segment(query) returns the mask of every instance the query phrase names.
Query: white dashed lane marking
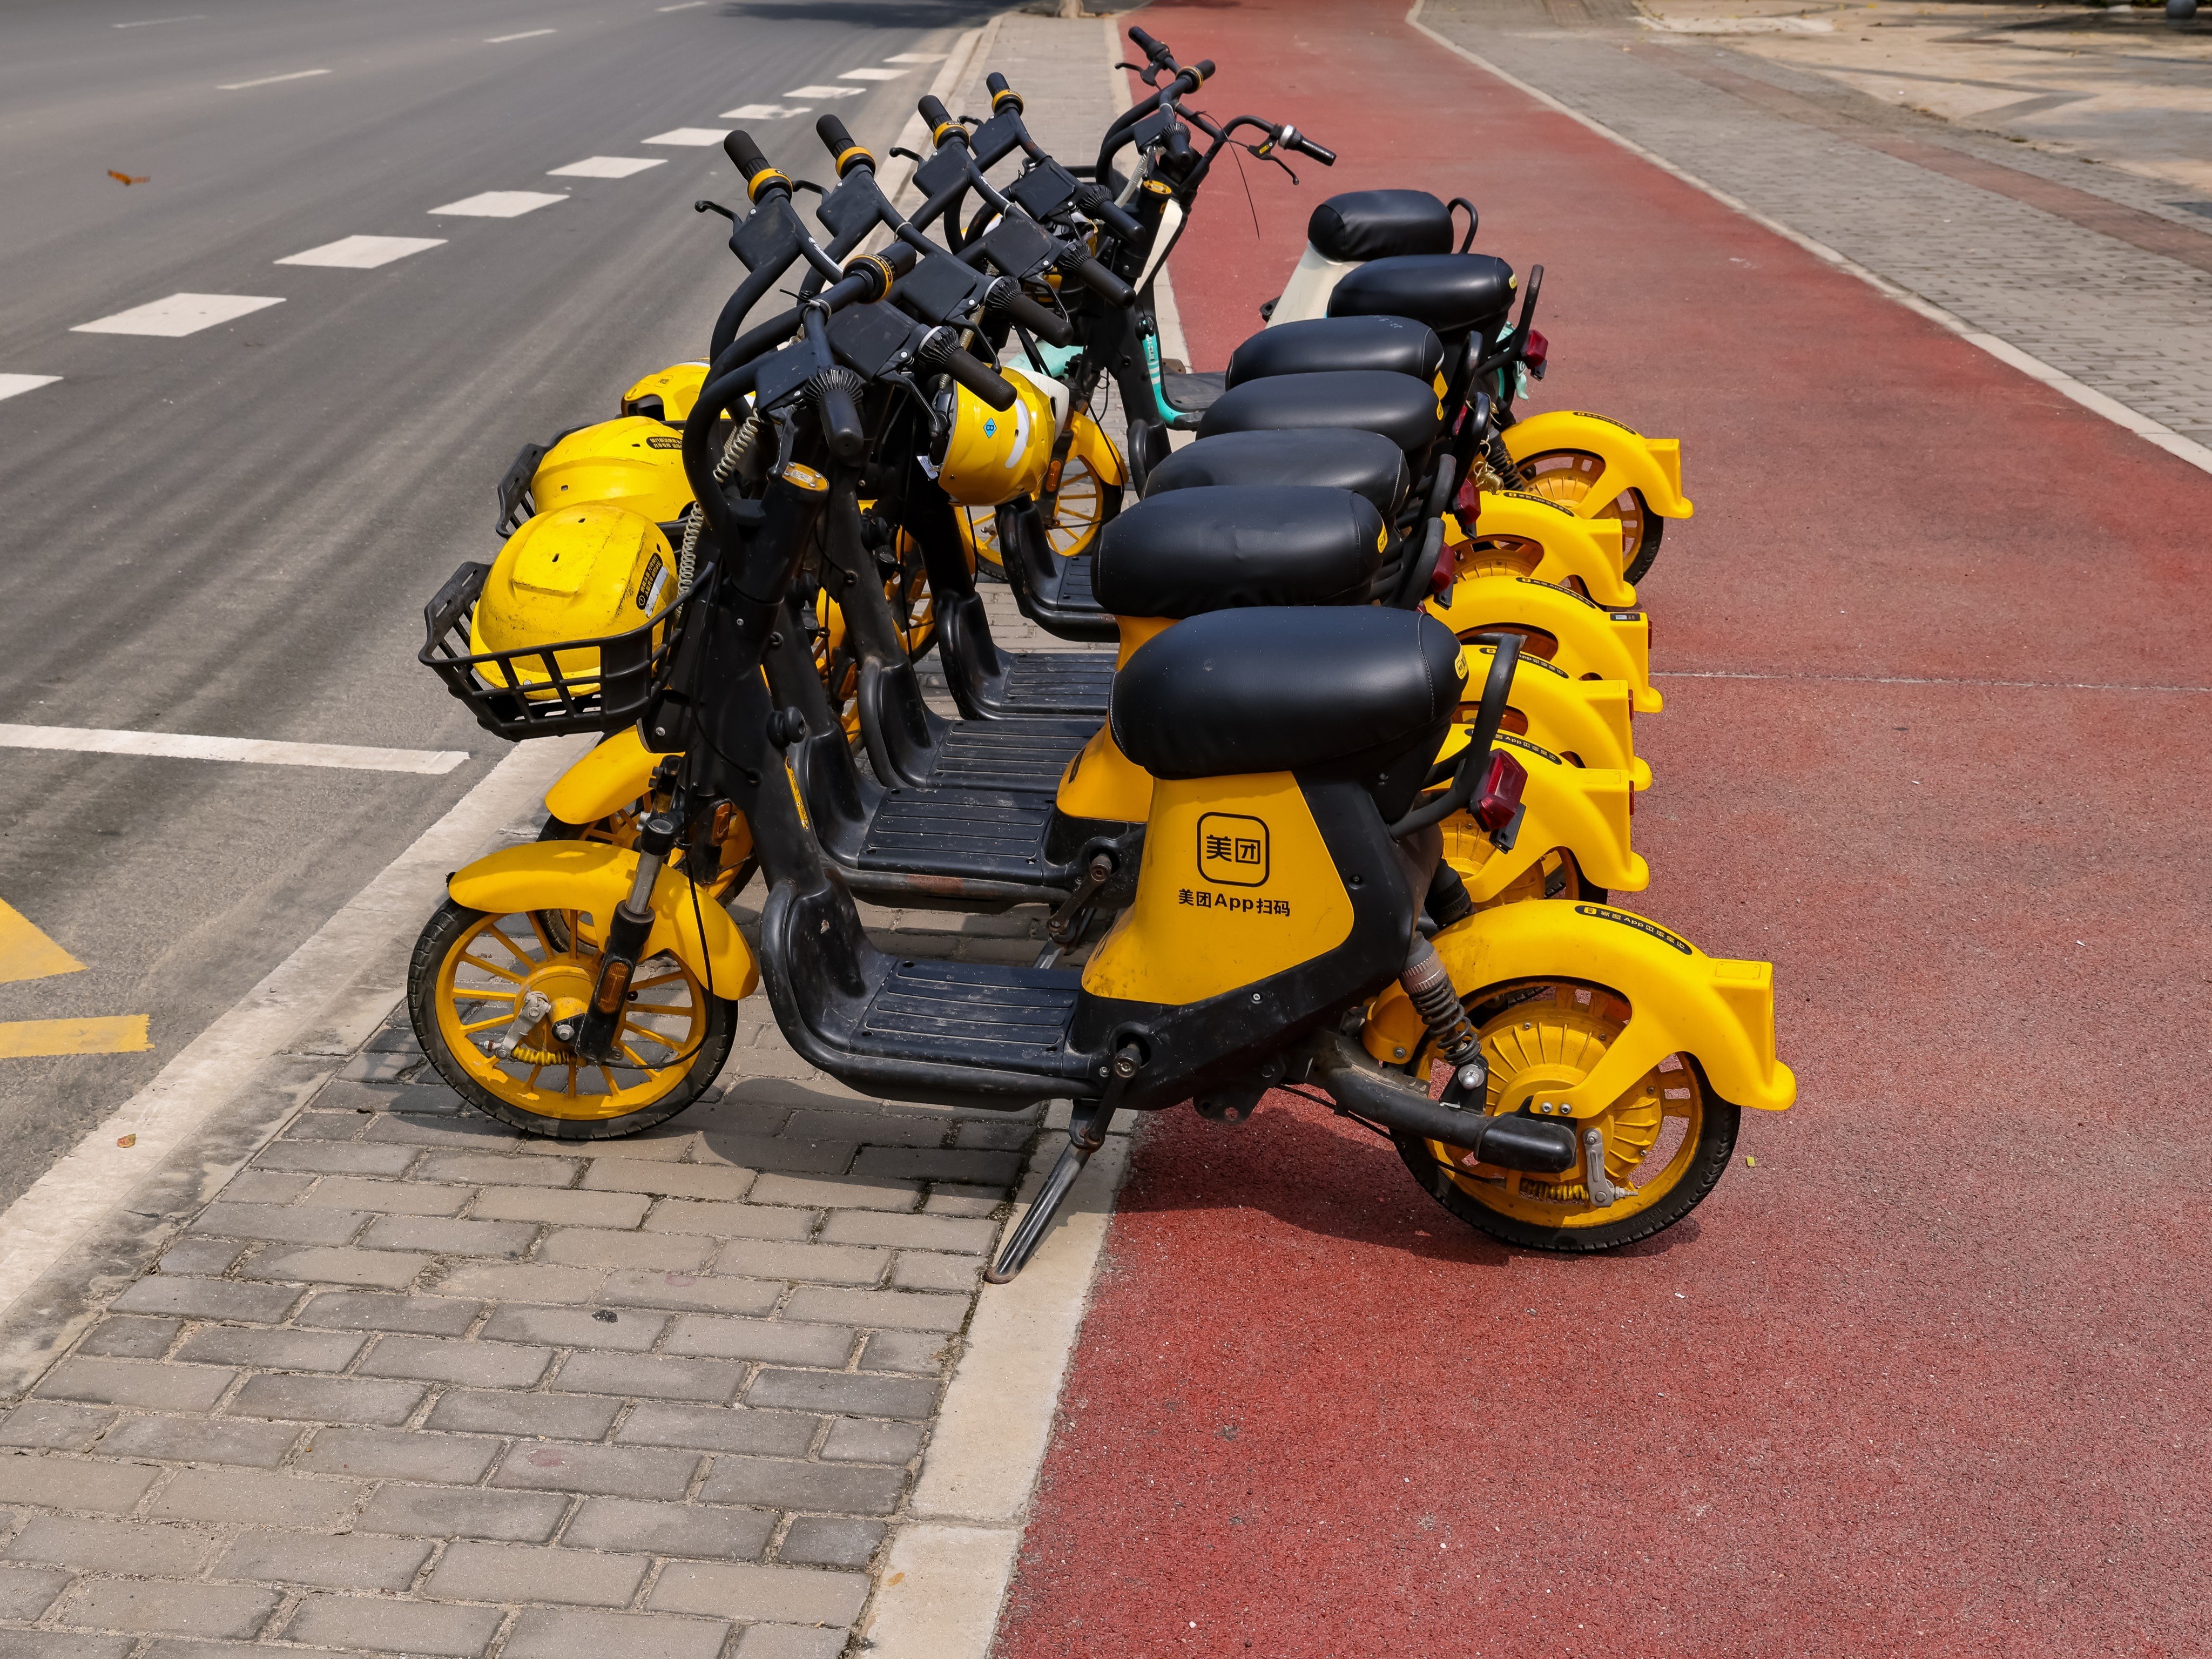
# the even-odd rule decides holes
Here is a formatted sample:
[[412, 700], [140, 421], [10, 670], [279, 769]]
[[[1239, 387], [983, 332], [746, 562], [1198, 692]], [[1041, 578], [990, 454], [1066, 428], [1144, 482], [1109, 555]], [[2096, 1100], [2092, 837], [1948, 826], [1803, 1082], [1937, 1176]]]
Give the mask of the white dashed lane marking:
[[0, 374], [0, 401], [61, 380], [61, 376], [24, 374]]
[[860, 95], [862, 89], [859, 88], [811, 85], [787, 90], [784, 96], [792, 99], [817, 99], [836, 98]]
[[665, 158], [592, 156], [565, 166], [549, 170], [548, 176], [613, 179], [626, 178], [665, 162]]
[[655, 9], [659, 12], [669, 13], [699, 9], [707, 3], [707, 0], [683, 0], [682, 3], [663, 6]]
[[241, 82], [218, 85], [217, 90], [240, 90], [324, 76], [332, 72], [327, 69], [319, 68], [281, 75], [268, 76]]
[[195, 21], [205, 21], [205, 15], [191, 15], [180, 16], [118, 22], [112, 24], [112, 28], [125, 29]]
[[810, 112], [810, 106], [775, 104], [749, 104], [722, 112], [722, 118], [744, 120], [790, 118]]
[[444, 244], [444, 240], [366, 235], [354, 235], [273, 261], [277, 264], [371, 270]]
[[467, 752], [392, 749], [138, 731], [0, 724], [0, 748], [140, 756], [443, 775], [467, 760]]
[[73, 328], [70, 331], [180, 337], [283, 302], [283, 298], [182, 292]]
[[485, 44], [500, 44], [549, 35], [558, 31], [549, 27], [493, 37], [485, 38]]
[[910, 71], [905, 69], [863, 68], [841, 72], [839, 79], [884, 82], [899, 78]]
[[521, 191], [488, 191], [429, 210], [430, 215], [504, 218], [514, 218], [541, 207], [567, 200], [566, 195]]
[[912, 53], [902, 53], [889, 58], [884, 61], [890, 64], [921, 64], [943, 61], [945, 54]]
[[726, 135], [725, 130], [682, 127], [642, 140], [645, 143], [684, 147], [707, 147], [720, 144]]

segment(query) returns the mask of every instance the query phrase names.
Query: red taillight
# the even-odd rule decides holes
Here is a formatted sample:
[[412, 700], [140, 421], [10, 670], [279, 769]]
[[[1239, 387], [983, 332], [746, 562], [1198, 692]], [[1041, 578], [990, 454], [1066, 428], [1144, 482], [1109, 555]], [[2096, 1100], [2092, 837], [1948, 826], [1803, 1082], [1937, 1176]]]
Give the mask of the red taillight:
[[1541, 380], [1544, 376], [1547, 362], [1548, 342], [1541, 331], [1530, 329], [1522, 358], [1532, 377]]
[[1474, 522], [1481, 511], [1481, 494], [1476, 481], [1471, 476], [1462, 485], [1454, 501], [1455, 514], [1460, 519], [1462, 529], [1471, 534]]
[[1469, 810], [1485, 830], [1494, 834], [1508, 826], [1519, 809], [1527, 778], [1525, 768], [1507, 750], [1493, 750], [1480, 787]]

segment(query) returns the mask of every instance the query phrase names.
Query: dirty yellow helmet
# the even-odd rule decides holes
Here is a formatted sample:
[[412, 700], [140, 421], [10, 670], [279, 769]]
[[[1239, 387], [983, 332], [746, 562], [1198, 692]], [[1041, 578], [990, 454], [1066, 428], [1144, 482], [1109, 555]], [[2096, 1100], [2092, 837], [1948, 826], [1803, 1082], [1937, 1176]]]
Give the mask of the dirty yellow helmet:
[[679, 426], [685, 421], [702, 387], [708, 366], [703, 362], [678, 363], [640, 380], [623, 393], [621, 406], [623, 416], [650, 417], [672, 426]]
[[939, 412], [947, 416], [947, 433], [937, 462], [939, 484], [953, 501], [970, 506], [994, 506], [1021, 495], [1034, 495], [1042, 485], [1069, 394], [1062, 383], [1012, 363], [1000, 370], [1017, 392], [1017, 403], [1006, 411], [995, 410], [961, 385], [951, 385], [949, 404], [940, 398]]
[[579, 428], [562, 438], [542, 459], [531, 481], [531, 499], [535, 510], [540, 514], [586, 503], [612, 501], [659, 523], [676, 520], [693, 498], [682, 464], [681, 437], [656, 419], [628, 416]]
[[[471, 654], [530, 649], [568, 641], [599, 639], [638, 628], [672, 599], [674, 561], [668, 544], [654, 521], [617, 506], [598, 503], [537, 514], [506, 542], [487, 576], [471, 623]], [[558, 652], [555, 659], [573, 689], [598, 672], [599, 653], [591, 648]], [[520, 658], [511, 665], [520, 685], [542, 684], [551, 678], [542, 658]]]

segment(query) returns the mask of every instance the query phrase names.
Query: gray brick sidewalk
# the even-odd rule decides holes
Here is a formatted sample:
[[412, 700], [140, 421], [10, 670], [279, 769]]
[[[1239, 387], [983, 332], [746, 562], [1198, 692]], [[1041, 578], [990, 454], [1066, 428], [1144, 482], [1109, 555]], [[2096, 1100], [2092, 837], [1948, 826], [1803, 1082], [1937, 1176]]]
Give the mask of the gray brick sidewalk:
[[[1636, 27], [1632, 9], [1616, 0], [1428, 0], [1420, 22], [1769, 216], [2199, 444], [2212, 441], [2212, 224], [2172, 205], [2173, 185], [2018, 145], [1883, 104], [1830, 80], [1704, 40], [1657, 39]], [[2033, 203], [2063, 202], [2045, 184], [2111, 204], [2147, 222], [2137, 233], [2154, 241], [2171, 234], [2197, 262], [2154, 252]], [[1918, 144], [1973, 164], [1978, 184], [1908, 158]]]

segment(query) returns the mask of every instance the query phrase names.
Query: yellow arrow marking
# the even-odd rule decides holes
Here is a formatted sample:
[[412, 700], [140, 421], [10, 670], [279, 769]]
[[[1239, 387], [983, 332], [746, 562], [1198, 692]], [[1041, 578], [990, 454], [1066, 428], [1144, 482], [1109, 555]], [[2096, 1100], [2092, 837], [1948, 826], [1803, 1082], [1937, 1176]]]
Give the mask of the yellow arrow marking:
[[84, 970], [84, 966], [13, 908], [0, 899], [0, 982], [12, 982]]
[[143, 1051], [150, 1048], [148, 1015], [0, 1022], [0, 1059]]

